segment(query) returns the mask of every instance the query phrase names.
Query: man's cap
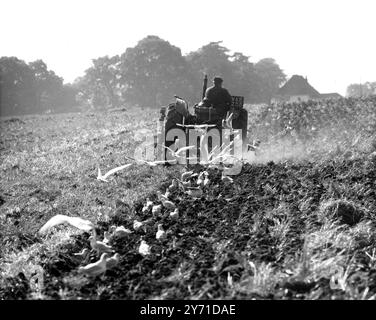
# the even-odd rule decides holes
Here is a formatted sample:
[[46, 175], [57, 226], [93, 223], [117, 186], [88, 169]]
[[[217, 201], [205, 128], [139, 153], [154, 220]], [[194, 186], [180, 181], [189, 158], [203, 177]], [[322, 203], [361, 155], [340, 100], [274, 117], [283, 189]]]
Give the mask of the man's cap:
[[215, 78], [214, 76], [213, 82], [216, 83], [222, 83], [223, 81], [224, 80], [220, 77], [216, 76]]

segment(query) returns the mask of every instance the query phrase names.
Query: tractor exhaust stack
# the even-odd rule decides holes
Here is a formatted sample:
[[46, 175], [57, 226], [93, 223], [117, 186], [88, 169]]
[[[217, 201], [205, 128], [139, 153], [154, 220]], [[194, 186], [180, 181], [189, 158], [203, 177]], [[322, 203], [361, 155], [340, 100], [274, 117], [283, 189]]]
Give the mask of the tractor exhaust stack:
[[204, 77], [203, 89], [202, 100], [204, 99], [206, 90], [207, 88], [207, 83], [208, 79], [206, 73]]

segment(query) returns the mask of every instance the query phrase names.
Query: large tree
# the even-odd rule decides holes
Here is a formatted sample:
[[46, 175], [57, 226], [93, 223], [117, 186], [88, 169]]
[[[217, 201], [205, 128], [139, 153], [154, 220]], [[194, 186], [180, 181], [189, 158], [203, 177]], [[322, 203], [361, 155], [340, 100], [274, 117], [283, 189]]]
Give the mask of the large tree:
[[244, 96], [247, 103], [252, 103], [259, 102], [261, 98], [260, 92], [260, 88], [262, 79], [258, 74], [253, 63], [249, 61], [249, 57], [239, 52], [235, 52], [231, 58], [233, 67], [235, 70], [235, 76], [233, 80], [233, 85], [235, 88], [232, 95], [240, 95]]
[[359, 84], [350, 84], [347, 88], [347, 93], [346, 91], [347, 96], [352, 97], [359, 97], [361, 96], [366, 97], [370, 95], [376, 94], [376, 82], [365, 82], [367, 83]]
[[63, 85], [63, 79], [55, 74], [52, 70], [48, 70], [46, 64], [41, 60], [37, 60], [28, 64], [21, 60], [15, 57], [2, 57], [0, 60], [0, 115], [18, 115], [25, 114], [42, 113], [48, 110], [56, 112], [74, 111], [76, 106], [75, 96], [76, 92], [74, 88], [68, 85]]
[[212, 42], [185, 56], [181, 55], [181, 50], [159, 37], [150, 35], [138, 42], [135, 47], [129, 48], [119, 57], [104, 57], [93, 60], [93, 66], [87, 70], [85, 76], [77, 80], [74, 85], [79, 91], [79, 100], [93, 106], [116, 106], [120, 103], [152, 107], [164, 105], [172, 101], [175, 94], [180, 96], [192, 103], [198, 102], [202, 96], [202, 81], [205, 74], [209, 76], [210, 82], [215, 75], [222, 76], [224, 80], [224, 85], [232, 95], [240, 95], [245, 97], [245, 101], [249, 103], [262, 102], [269, 102], [281, 83], [285, 81], [285, 76], [274, 60], [270, 58], [261, 60], [255, 65], [249, 61], [249, 57], [239, 52], [230, 55], [230, 50], [222, 45], [222, 41]]
[[259, 91], [261, 98], [261, 102], [265, 102], [270, 103], [271, 99], [277, 92], [279, 88], [286, 80], [286, 76], [274, 59], [270, 58], [265, 58], [256, 63], [255, 66], [256, 71], [261, 80]]
[[195, 51], [188, 54], [186, 58], [194, 72], [195, 98], [196, 100], [200, 100], [202, 95], [202, 80], [205, 74], [207, 75], [210, 81], [215, 76], [220, 76], [224, 78], [224, 85], [231, 91], [237, 87], [233, 85], [235, 76], [235, 71], [231, 62], [230, 59], [229, 49], [221, 45], [222, 41], [215, 42], [211, 42]]
[[240, 52], [236, 52], [230, 56], [230, 50], [222, 45], [222, 41], [212, 42], [189, 54], [186, 58], [191, 65], [195, 73], [196, 99], [201, 98], [201, 86], [203, 74], [207, 74], [210, 80], [216, 75], [218, 75], [224, 78], [224, 86], [229, 90], [232, 95], [239, 95], [244, 96], [247, 103], [266, 102], [270, 102], [271, 97], [275, 94], [279, 87], [286, 79], [286, 77], [274, 59], [268, 58], [261, 60], [255, 65], [249, 60], [249, 57]]
[[23, 61], [15, 57], [0, 57], [0, 111], [2, 116], [7, 115], [31, 113], [35, 112], [38, 104], [37, 101], [37, 97], [35, 87], [36, 82], [34, 73], [28, 65]]
[[133, 48], [128, 48], [121, 57], [121, 63], [120, 67], [122, 76], [123, 90], [123, 96], [124, 100], [133, 104], [152, 107], [164, 105], [171, 101], [175, 94], [189, 99], [192, 95], [193, 89], [191, 79], [191, 72], [188, 64], [182, 55], [180, 49], [163, 40], [156, 36], [148, 36], [143, 39]]
[[58, 108], [60, 104], [62, 96], [63, 86], [63, 79], [59, 77], [52, 71], [47, 69], [47, 65], [41, 60], [37, 60], [30, 63], [29, 66], [33, 72], [35, 77], [35, 81], [34, 85], [36, 93], [37, 99], [38, 108], [38, 112], [43, 112], [49, 110], [54, 110]]
[[119, 89], [121, 76], [119, 71], [120, 57], [117, 55], [112, 57], [105, 56], [93, 60], [93, 65], [85, 71], [85, 76], [81, 83], [81, 93], [87, 96], [95, 107], [102, 106], [109, 107], [107, 106], [115, 107], [119, 106], [120, 100], [120, 91]]

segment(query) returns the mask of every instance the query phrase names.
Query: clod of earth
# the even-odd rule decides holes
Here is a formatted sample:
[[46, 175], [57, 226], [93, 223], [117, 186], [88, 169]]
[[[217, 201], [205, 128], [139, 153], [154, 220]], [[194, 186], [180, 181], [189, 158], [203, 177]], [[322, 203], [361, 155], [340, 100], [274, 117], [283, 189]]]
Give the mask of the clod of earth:
[[353, 203], [353, 202], [340, 199], [341, 200], [330, 200], [325, 202], [321, 204], [321, 214], [323, 217], [339, 219], [339, 221], [345, 224], [352, 226], [358, 223], [366, 215], [363, 209]]

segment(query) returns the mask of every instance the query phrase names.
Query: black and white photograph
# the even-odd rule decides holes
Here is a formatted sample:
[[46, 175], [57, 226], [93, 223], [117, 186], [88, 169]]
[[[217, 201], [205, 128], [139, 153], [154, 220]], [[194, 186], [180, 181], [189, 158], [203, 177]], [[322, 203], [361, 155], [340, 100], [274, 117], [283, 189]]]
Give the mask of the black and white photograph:
[[0, 37], [0, 300], [117, 300], [138, 302], [128, 309], [133, 318], [224, 317], [235, 319], [246, 312], [244, 301], [275, 300], [376, 300], [376, 0], [193, 0], [187, 1], [159, 0], [1, 0]]

